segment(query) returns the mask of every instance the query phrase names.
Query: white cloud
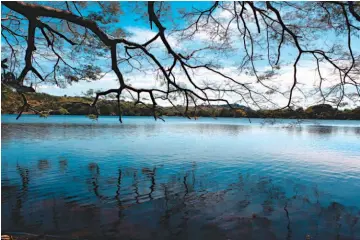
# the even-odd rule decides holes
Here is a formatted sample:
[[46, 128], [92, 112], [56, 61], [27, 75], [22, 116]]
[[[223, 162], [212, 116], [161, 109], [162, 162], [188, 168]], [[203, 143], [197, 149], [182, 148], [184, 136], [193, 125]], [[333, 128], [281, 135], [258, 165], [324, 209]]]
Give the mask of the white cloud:
[[[151, 30], [146, 28], [132, 27], [126, 27], [126, 31], [130, 33], [130, 35], [129, 40], [132, 41], [143, 44], [153, 38], [157, 33], [157, 31]], [[167, 40], [172, 48], [177, 49], [181, 49], [181, 43], [175, 38], [171, 36], [167, 36]], [[161, 41], [160, 37], [151, 45], [158, 47], [163, 45], [162, 41]]]
[[112, 73], [107, 73], [103, 78], [97, 81], [90, 81], [92, 82], [83, 81], [77, 82], [70, 85], [65, 88], [61, 88], [55, 85], [46, 85], [40, 84], [35, 88], [39, 92], [43, 92], [55, 95], [61, 96], [65, 95], [72, 96], [78, 96], [82, 94], [82, 92], [86, 92], [88, 89], [92, 89], [99, 90], [97, 89], [106, 90], [112, 88], [118, 88], [119, 86], [116, 75], [115, 74], [111, 72]]
[[[65, 89], [62, 89], [52, 85], [43, 85], [38, 87], [36, 91], [44, 92], [56, 95], [68, 95], [70, 96], [79, 95], [89, 89], [102, 90], [106, 90], [112, 88], [118, 88], [119, 84], [115, 74], [111, 72], [100, 80], [92, 82], [87, 82], [83, 81], [72, 85]], [[318, 86], [319, 82], [319, 77], [315, 71], [315, 67], [312, 61], [303, 61], [299, 64], [297, 77], [298, 81], [298, 86], [306, 93]], [[166, 86], [161, 85], [160, 81], [156, 80], [156, 74], [129, 73], [125, 77], [132, 86], [138, 88], [158, 88], [162, 89]], [[193, 72], [189, 71], [196, 84], [203, 87], [203, 81], [219, 84], [223, 87], [235, 86], [235, 84], [216, 74], [205, 69], [200, 69]], [[282, 92], [289, 91], [293, 83], [293, 66], [289, 66], [282, 67], [280, 74], [270, 81], [266, 81], [267, 84]], [[252, 83], [253, 90], [260, 92], [264, 92], [268, 90], [256, 82], [256, 78], [242, 73], [238, 73], [237, 68], [228, 66], [218, 70], [241, 83]], [[299, 99], [299, 106], [307, 106], [315, 104], [320, 98], [320, 94], [304, 97], [300, 91], [294, 90], [293, 99]], [[323, 83], [323, 88], [325, 89], [330, 86], [336, 81], [338, 81], [338, 76], [333, 74], [331, 67], [327, 65], [322, 67], [322, 76], [327, 79]], [[186, 84], [187, 87], [193, 90], [195, 89], [188, 80], [185, 74], [178, 70], [174, 72], [177, 78], [176, 82], [179, 84]], [[288, 93], [285, 97], [277, 94], [267, 96], [280, 106], [286, 106], [288, 99]], [[231, 93], [224, 97], [231, 102], [235, 102], [241, 99], [238, 94]], [[219, 97], [212, 93], [209, 93], [209, 97]], [[261, 106], [269, 106], [269, 102]], [[240, 92], [247, 93], [244, 89]]]
[[[204, 63], [213, 59], [225, 63], [223, 68], [219, 69], [225, 74], [242, 83], [252, 83], [255, 91], [264, 92], [267, 90], [260, 83], [256, 83], [256, 77], [241, 73], [234, 67], [236, 59], [239, 63], [240, 55], [245, 53], [243, 49], [238, 49], [239, 51], [233, 52], [229, 58], [221, 59], [217, 59], [216, 52], [209, 53], [204, 55]], [[101, 80], [93, 82], [85, 82], [75, 83], [67, 89], [61, 89], [54, 86], [46, 86], [40, 87], [40, 91], [47, 92], [58, 95], [78, 95], [90, 88], [102, 90], [119, 87], [115, 74], [111, 73]], [[317, 86], [320, 80], [318, 75], [315, 71], [316, 64], [312, 61], [302, 60], [297, 69], [298, 86], [307, 94]], [[129, 83], [133, 86], [139, 88], [146, 88], [163, 87], [156, 79], [156, 74], [153, 70], [141, 69], [144, 73], [134, 71], [129, 73], [125, 71], [128, 68], [121, 65], [121, 69], [124, 73], [125, 79], [130, 79]], [[176, 39], [176, 35], [170, 35], [167, 38], [172, 48], [188, 53], [195, 49], [199, 49], [204, 43], [209, 41], [210, 33], [206, 28], [196, 33], [192, 41], [181, 41], [181, 43]], [[294, 70], [292, 65], [286, 65], [281, 68], [280, 74], [275, 78], [270, 81], [264, 81], [281, 92], [289, 91], [293, 83], [294, 76]], [[126, 31], [130, 32], [129, 40], [139, 43], [144, 43], [154, 37], [158, 33], [154, 30], [146, 28], [134, 27], [126, 27]], [[193, 73], [196, 84], [202, 85], [202, 81], [220, 83], [229, 83], [229, 81], [212, 72], [202, 69], [198, 69]], [[321, 69], [322, 76], [326, 79], [321, 86], [325, 89], [333, 85], [334, 81], [338, 80], [338, 76], [334, 74], [330, 64], [324, 64]], [[159, 37], [152, 45], [151, 52], [163, 63], [169, 63], [162, 58], [169, 55]], [[295, 89], [293, 98], [299, 100], [299, 105], [306, 106], [314, 104], [320, 99], [320, 95], [304, 97], [300, 90]], [[288, 94], [284, 96], [277, 94], [267, 96], [280, 106], [286, 106], [288, 99]], [[177, 78], [177, 83], [181, 83], [192, 89], [194, 89], [182, 71], [174, 71]], [[227, 11], [216, 11], [215, 16], [226, 23], [232, 15]], [[228, 94], [227, 98], [232, 102], [239, 100], [240, 96], [233, 94]], [[261, 62], [257, 70], [262, 71], [269, 70], [269, 66]], [[232, 37], [231, 41], [234, 41], [236, 46], [243, 44], [236, 35]], [[285, 58], [292, 59], [288, 55], [294, 52], [285, 50], [282, 54]], [[256, 26], [249, 24], [250, 30], [256, 34]], [[232, 24], [230, 29], [235, 31], [236, 24]], [[151, 66], [147, 62], [146, 67]], [[213, 93], [208, 96], [214, 96]]]

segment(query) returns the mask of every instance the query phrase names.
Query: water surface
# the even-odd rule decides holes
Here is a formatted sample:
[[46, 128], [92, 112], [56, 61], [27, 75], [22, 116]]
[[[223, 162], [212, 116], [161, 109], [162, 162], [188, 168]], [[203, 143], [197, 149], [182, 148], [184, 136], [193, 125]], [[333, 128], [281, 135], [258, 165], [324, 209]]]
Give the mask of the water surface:
[[304, 239], [309, 236], [313, 239], [360, 239], [360, 121], [320, 120], [294, 124], [294, 120], [279, 120], [274, 124], [258, 119], [245, 119], [223, 118], [201, 118], [197, 121], [174, 117], [166, 118], [166, 122], [156, 121], [149, 117], [125, 117], [123, 125], [119, 123], [116, 117], [101, 117], [97, 122], [82, 116], [51, 116], [45, 119], [30, 115], [22, 116], [17, 122], [14, 115], [2, 115], [2, 159], [1, 163], [2, 201], [2, 231], [54, 235], [66, 238], [94, 239], [98, 238], [151, 239], [248, 239]]

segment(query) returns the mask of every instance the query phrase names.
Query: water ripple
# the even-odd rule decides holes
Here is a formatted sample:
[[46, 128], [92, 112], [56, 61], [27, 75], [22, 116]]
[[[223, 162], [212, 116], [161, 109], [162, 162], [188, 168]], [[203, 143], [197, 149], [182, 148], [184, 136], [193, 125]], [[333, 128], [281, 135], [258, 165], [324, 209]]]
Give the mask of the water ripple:
[[293, 239], [304, 239], [304, 234], [317, 235], [321, 239], [328, 239], [334, 235], [356, 239], [360, 236], [359, 216], [360, 212], [360, 147], [358, 122], [331, 122], [325, 121], [323, 126], [305, 124], [299, 128], [288, 128], [284, 125], [272, 126], [262, 126], [259, 122], [251, 125], [236, 119], [226, 119], [218, 121], [206, 119], [196, 122], [190, 122], [177, 118], [171, 119], [165, 124], [155, 122], [147, 118], [128, 118], [126, 124], [120, 125], [115, 123], [112, 118], [105, 118], [96, 123], [78, 117], [48, 118], [49, 122], [25, 116], [21, 123], [13, 123], [7, 117], [2, 125], [2, 227], [5, 232], [29, 232], [39, 234], [45, 233], [78, 238], [110, 238], [167, 239], [191, 237], [195, 239], [222, 238], [247, 238], [264, 239], [260, 232], [278, 238], [286, 238], [290, 226]]

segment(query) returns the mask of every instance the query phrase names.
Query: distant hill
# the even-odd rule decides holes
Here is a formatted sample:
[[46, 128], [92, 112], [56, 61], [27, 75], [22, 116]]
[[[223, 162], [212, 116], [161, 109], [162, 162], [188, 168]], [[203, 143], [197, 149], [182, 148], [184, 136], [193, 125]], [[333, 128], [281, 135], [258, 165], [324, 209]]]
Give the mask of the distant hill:
[[253, 111], [251, 108], [243, 105], [237, 104], [230, 104], [230, 106], [226, 104], [222, 104], [217, 106], [225, 108], [230, 108], [231, 105], [231, 108], [240, 109], [242, 109], [246, 111]]
[[[360, 107], [338, 111], [330, 105], [324, 104], [315, 105], [305, 109], [300, 108], [294, 111], [290, 110], [260, 110], [256, 111], [246, 106], [238, 104], [231, 104], [232, 109], [227, 105], [217, 105], [212, 107], [204, 106], [196, 110], [190, 106], [189, 110], [189, 115], [193, 117], [239, 117], [262, 118], [290, 118], [313, 119], [353, 119], [360, 120]], [[89, 106], [93, 99], [86, 97], [76, 97], [54, 96], [44, 93], [27, 93], [28, 102], [38, 111], [54, 115], [66, 114], [75, 115], [86, 115], [93, 114]], [[22, 99], [18, 94], [2, 84], [1, 91], [1, 113], [18, 113], [19, 109], [22, 105]], [[138, 105], [134, 106], [132, 102], [123, 102], [121, 104], [122, 114], [126, 116], [152, 116], [151, 106]], [[100, 100], [97, 105], [99, 111], [101, 115], [117, 115], [117, 106], [116, 101], [110, 100]], [[170, 116], [182, 116], [174, 107], [165, 107], [161, 109], [163, 115]], [[184, 110], [184, 106], [178, 106], [177, 109]], [[32, 111], [25, 112], [29, 114], [35, 113]]]

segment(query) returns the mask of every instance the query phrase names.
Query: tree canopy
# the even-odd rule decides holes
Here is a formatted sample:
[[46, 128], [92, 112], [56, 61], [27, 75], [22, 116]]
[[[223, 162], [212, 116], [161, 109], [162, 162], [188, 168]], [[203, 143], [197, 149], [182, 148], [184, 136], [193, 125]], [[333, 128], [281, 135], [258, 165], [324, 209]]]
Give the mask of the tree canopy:
[[[119, 87], [94, 93], [94, 100], [89, 106], [98, 115], [97, 103], [100, 97], [112, 94], [117, 99], [119, 120], [122, 114], [120, 99], [132, 100], [136, 104], [141, 104], [150, 109], [155, 119], [161, 118], [161, 103], [171, 104], [183, 116], [190, 117], [189, 108], [199, 111], [206, 106], [225, 104], [232, 108], [235, 103], [258, 109], [268, 108], [293, 110], [304, 105], [310, 99], [313, 104], [329, 104], [337, 108], [348, 105], [359, 106], [360, 98], [359, 80], [360, 4], [355, 2], [204, 2], [200, 8], [192, 6], [179, 6], [169, 2], [9, 2], [2, 3], [2, 83], [15, 89], [23, 98], [23, 105], [19, 115], [27, 109], [34, 108], [27, 100], [26, 95], [35, 92], [34, 83], [53, 84], [64, 87], [80, 81], [97, 81], [109, 72], [114, 73]], [[154, 34], [149, 39], [135, 38], [123, 28], [122, 22], [129, 13], [133, 14]], [[300, 79], [301, 61], [307, 61], [315, 70], [316, 80], [305, 86], [308, 79]], [[158, 83], [153, 87], [134, 86], [131, 78], [141, 72], [145, 78], [154, 79]], [[287, 82], [278, 80], [285, 68], [292, 70]], [[128, 11], [122, 11], [125, 4]], [[179, 104], [185, 107], [176, 108]]]

